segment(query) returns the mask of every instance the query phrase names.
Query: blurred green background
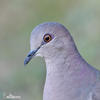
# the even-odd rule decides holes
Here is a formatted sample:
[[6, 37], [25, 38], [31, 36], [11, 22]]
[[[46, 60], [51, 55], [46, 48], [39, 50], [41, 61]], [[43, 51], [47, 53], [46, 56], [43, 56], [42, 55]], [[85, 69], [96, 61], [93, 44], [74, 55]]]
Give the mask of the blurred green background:
[[3, 96], [9, 95], [11, 92], [11, 94], [21, 96], [21, 100], [42, 100], [42, 93], [45, 79], [45, 75], [46, 71], [44, 60], [40, 58], [39, 57], [34, 59], [33, 59], [25, 68], [23, 64], [25, 56], [26, 56], [30, 49], [29, 43], [30, 35], [31, 32], [34, 27], [39, 24], [46, 21], [55, 21], [61, 23], [67, 27], [71, 33], [77, 45], [78, 49], [83, 57], [92, 65], [99, 69], [100, 69], [100, 0], [0, 0], [0, 100], [7, 100]]

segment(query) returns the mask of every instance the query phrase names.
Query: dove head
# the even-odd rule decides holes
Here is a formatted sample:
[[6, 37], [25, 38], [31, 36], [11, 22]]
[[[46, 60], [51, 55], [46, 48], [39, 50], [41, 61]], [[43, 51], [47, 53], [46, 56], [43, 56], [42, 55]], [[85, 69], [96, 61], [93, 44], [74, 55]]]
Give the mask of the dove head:
[[41, 56], [45, 58], [46, 59], [51, 59], [55, 58], [59, 57], [58, 58], [63, 55], [63, 56], [66, 55], [67, 57], [67, 54], [72, 53], [72, 52], [75, 48], [75, 46], [72, 38], [70, 34], [66, 28], [62, 25], [58, 23], [52, 22], [48, 22], [41, 24], [35, 27], [32, 32], [31, 34], [30, 43], [31, 52], [29, 53], [24, 62], [24, 64], [27, 64], [30, 60], [32, 57], [37, 56]]

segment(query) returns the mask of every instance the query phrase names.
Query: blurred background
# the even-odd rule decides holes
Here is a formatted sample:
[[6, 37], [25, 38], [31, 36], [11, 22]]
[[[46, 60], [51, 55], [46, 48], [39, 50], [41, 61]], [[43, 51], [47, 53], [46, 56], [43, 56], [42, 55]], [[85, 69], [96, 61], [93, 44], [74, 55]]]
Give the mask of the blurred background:
[[45, 63], [43, 59], [38, 57], [38, 58], [33, 59], [25, 68], [24, 65], [24, 59], [30, 50], [29, 42], [30, 38], [30, 34], [33, 28], [37, 25], [43, 22], [50, 21], [55, 21], [61, 23], [67, 27], [71, 33], [77, 45], [77, 47], [81, 54], [88, 62], [89, 63], [94, 66], [98, 69], [100, 69], [100, 0], [0, 0], [0, 100], [9, 100], [5, 97], [10, 94], [17, 96], [21, 96], [20, 100], [42, 100], [43, 87], [44, 85], [46, 69], [45, 67]]

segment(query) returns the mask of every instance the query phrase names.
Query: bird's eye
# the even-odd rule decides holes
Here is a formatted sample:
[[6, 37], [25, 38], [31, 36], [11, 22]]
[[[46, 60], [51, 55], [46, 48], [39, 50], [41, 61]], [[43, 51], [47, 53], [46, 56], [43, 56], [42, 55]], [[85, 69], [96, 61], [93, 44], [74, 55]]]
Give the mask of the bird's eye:
[[43, 40], [47, 43], [52, 40], [52, 36], [49, 34], [45, 34], [43, 38]]

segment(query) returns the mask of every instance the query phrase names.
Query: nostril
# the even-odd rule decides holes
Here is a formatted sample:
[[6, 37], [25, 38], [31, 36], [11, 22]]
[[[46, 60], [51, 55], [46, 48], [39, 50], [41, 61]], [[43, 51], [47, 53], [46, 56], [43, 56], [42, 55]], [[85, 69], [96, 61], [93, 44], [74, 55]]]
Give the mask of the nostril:
[[32, 56], [33, 55], [29, 54], [28, 57]]

